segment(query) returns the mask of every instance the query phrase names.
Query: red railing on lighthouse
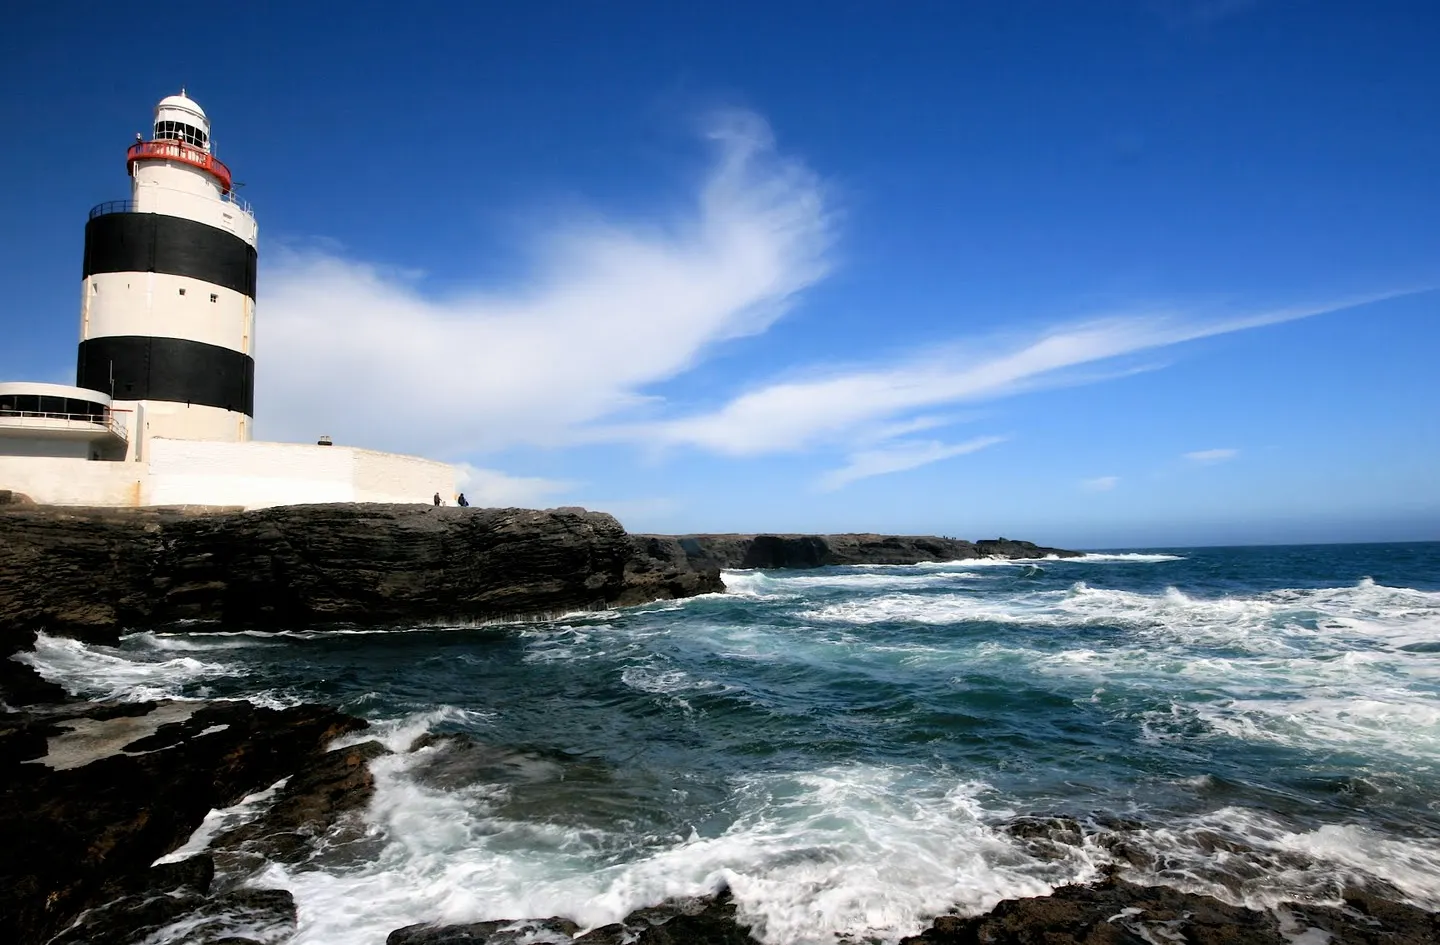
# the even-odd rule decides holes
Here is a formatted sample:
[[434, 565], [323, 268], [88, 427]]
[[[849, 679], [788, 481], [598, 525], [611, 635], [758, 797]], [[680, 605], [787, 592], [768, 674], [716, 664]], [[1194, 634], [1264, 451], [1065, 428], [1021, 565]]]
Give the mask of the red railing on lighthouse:
[[232, 176], [228, 167], [205, 150], [175, 139], [159, 139], [139, 142], [129, 147], [127, 155], [127, 172], [133, 173], [135, 163], [140, 160], [151, 159], [171, 160], [198, 168], [212, 175], [221, 186], [222, 193], [229, 194], [232, 188]]

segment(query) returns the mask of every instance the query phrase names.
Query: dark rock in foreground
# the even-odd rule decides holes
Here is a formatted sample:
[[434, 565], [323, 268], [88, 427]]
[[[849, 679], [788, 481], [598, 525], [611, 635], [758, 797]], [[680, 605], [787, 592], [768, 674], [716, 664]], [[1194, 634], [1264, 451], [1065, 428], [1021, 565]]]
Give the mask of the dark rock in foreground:
[[901, 536], [868, 534], [800, 535], [719, 535], [635, 536], [648, 558], [668, 560], [677, 567], [762, 569], [811, 568], [840, 565], [900, 565], [994, 557], [1017, 559], [1036, 559], [1050, 556], [1081, 557], [1082, 553], [1001, 538], [974, 542], [935, 536]]
[[621, 922], [598, 928], [576, 938], [579, 927], [570, 920], [556, 917], [518, 921], [504, 920], [445, 926], [422, 924], [406, 927], [390, 933], [385, 945], [527, 945], [531, 943], [573, 940], [576, 945], [759, 945], [746, 928], [735, 920], [735, 907], [727, 890], [712, 898], [684, 900], [632, 912]]
[[293, 906], [276, 896], [200, 902], [211, 876], [203, 863], [150, 868], [151, 862], [187, 841], [211, 809], [225, 807], [298, 771], [335, 736], [363, 727], [366, 723], [319, 705], [271, 711], [245, 702], [153, 703], [87, 704], [0, 716], [0, 866], [0, 941], [20, 945], [49, 941], [87, 909], [112, 904], [62, 941], [87, 942], [121, 941], [136, 928], [163, 927], [185, 916], [211, 931], [192, 941], [222, 940], [238, 914], [266, 927], [294, 928]]
[[901, 945], [1150, 945], [1164, 941], [1194, 945], [1295, 945], [1301, 941], [1338, 945], [1431, 945], [1440, 940], [1440, 923], [1432, 913], [1354, 891], [1345, 893], [1343, 909], [1290, 903], [1266, 913], [1227, 904], [1213, 898], [1159, 886], [1141, 886], [1113, 878], [1092, 886], [1064, 886], [1047, 896], [1004, 901], [986, 915], [974, 917], [942, 916], [923, 934], [902, 940]]
[[120, 631], [197, 620], [213, 626], [295, 627], [333, 623], [368, 624], [493, 620], [616, 606], [724, 590], [717, 570], [645, 554], [611, 515], [576, 509], [535, 510], [458, 508], [411, 505], [332, 504], [280, 507], [249, 512], [198, 514], [172, 509], [80, 509], [0, 506], [0, 657], [29, 645], [28, 632], [35, 628], [103, 641]]
[[[1355, 891], [1345, 893], [1343, 908], [1290, 904], [1265, 912], [1230, 905], [1213, 898], [1164, 887], [1142, 886], [1113, 878], [1094, 885], [1060, 887], [1047, 896], [1001, 902], [991, 913], [977, 917], [941, 916], [924, 933], [901, 940], [901, 945], [1159, 945], [1165, 943], [1196, 945], [1294, 945], [1311, 942], [1335, 945], [1431, 945], [1440, 940], [1440, 924], [1434, 914]], [[632, 913], [620, 923], [595, 929], [573, 940], [578, 945], [757, 945], [747, 928], [738, 922], [728, 892], [710, 900], [673, 903]], [[563, 917], [515, 921], [493, 921], [451, 926], [415, 925], [391, 932], [386, 945], [502, 945], [570, 939], [579, 928]]]

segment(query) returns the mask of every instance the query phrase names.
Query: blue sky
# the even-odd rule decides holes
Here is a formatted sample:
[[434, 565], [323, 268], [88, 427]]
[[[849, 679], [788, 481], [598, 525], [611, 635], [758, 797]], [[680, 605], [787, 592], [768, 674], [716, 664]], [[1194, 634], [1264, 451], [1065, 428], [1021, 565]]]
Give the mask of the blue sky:
[[72, 379], [83, 219], [91, 204], [127, 196], [122, 153], [161, 96], [185, 86], [211, 115], [217, 154], [231, 166], [261, 221], [257, 425], [263, 438], [336, 441], [465, 462], [473, 502], [609, 508], [635, 531], [866, 530], [1019, 537], [1078, 546], [1440, 538], [1440, 320], [1440, 59], [1440, 7], [1427, 1], [1103, 0], [1094, 3], [364, 4], [252, 5], [240, 10], [161, 4], [34, 7], [9, 17], [0, 36], [0, 114], [13, 142], [0, 159], [1, 379]]

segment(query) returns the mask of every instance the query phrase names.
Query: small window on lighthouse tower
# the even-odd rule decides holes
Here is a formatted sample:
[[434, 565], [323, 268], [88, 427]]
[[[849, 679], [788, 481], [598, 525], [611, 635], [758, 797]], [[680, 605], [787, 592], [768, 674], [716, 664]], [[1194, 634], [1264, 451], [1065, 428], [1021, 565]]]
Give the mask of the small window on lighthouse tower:
[[209, 294], [209, 301], [212, 303], [216, 303], [218, 300], [218, 294], [214, 293]]
[[182, 287], [178, 289], [178, 292], [180, 296], [184, 296], [186, 293], [186, 288]]

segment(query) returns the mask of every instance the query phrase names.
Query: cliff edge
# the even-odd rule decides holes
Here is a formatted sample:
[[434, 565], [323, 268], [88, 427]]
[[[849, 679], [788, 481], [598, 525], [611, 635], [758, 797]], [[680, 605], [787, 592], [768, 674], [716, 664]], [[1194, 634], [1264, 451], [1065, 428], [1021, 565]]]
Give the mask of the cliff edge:
[[97, 640], [113, 639], [121, 631], [201, 620], [194, 628], [250, 626], [279, 629], [328, 624], [366, 624], [493, 620], [616, 606], [724, 590], [717, 569], [648, 557], [612, 515], [579, 509], [525, 510], [370, 504], [324, 504], [279, 507], [248, 512], [200, 513], [179, 509], [83, 509], [11, 505], [0, 507], [0, 654], [24, 647], [34, 628]]

